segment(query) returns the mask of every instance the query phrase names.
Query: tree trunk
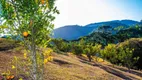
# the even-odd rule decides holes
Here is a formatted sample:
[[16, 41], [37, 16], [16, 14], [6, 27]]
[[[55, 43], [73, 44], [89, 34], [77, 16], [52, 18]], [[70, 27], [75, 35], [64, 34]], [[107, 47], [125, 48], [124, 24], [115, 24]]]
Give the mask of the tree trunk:
[[31, 50], [31, 54], [32, 68], [32, 72], [33, 78], [32, 76], [33, 80], [38, 80], [37, 66], [36, 52], [35, 40], [34, 42], [35, 38], [34, 40], [34, 28], [32, 26], [32, 34], [31, 39], [32, 37]]
[[102, 57], [103, 61], [104, 63], [104, 59]]
[[89, 60], [89, 62], [91, 62], [91, 58], [92, 59], [90, 54], [87, 55], [87, 56]]
[[33, 78], [34, 80], [38, 80], [37, 77], [37, 65], [36, 56], [36, 52], [34, 51], [32, 51], [32, 56], [33, 54], [32, 59], [32, 66], [33, 72], [32, 70]]
[[131, 73], [131, 69], [132, 68], [128, 67], [128, 72]]
[[100, 61], [99, 60], [98, 56], [97, 58], [96, 56], [96, 62]]
[[41, 66], [41, 72], [39, 76], [39, 80], [44, 80], [44, 54], [43, 53], [39, 53], [42, 54], [40, 56], [42, 61]]
[[37, 66], [36, 53], [35, 47], [34, 43], [32, 43], [31, 50], [31, 55], [32, 67], [32, 72], [33, 78], [34, 80], [38, 80], [37, 77], [38, 77], [37, 74]]

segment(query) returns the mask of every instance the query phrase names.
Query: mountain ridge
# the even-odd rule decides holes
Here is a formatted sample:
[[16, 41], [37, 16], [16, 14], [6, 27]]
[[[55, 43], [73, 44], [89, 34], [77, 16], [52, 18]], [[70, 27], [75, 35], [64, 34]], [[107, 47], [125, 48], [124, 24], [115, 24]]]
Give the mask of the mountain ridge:
[[75, 40], [79, 38], [87, 35], [96, 30], [97, 30], [98, 27], [106, 25], [107, 26], [111, 26], [112, 28], [112, 29], [117, 27], [120, 26], [124, 26], [124, 28], [129, 28], [127, 27], [133, 26], [140, 23], [139, 21], [125, 19], [123, 20], [116, 20], [108, 21], [93, 23], [88, 24], [84, 26], [76, 25], [69, 25], [54, 29], [53, 32], [54, 33], [53, 38], [61, 38], [67, 40]]

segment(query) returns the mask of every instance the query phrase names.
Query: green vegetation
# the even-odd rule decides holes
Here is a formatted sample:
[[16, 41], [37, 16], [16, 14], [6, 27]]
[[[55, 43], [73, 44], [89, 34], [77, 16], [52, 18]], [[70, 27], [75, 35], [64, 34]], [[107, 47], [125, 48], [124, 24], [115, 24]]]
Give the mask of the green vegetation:
[[[122, 43], [128, 43], [129, 40], [126, 40], [125, 42], [118, 44], [108, 44], [106, 47], [105, 45], [103, 49], [103, 46], [100, 44], [97, 43], [95, 44], [85, 42], [83, 39], [79, 42], [61, 42], [57, 44], [61, 44], [57, 46], [59, 47], [59, 46], [61, 47], [57, 49], [64, 52], [62, 48], [63, 46], [65, 51], [66, 50], [65, 52], [72, 52], [77, 55], [81, 55], [84, 54], [88, 57], [88, 61], [91, 61], [93, 56], [96, 56], [97, 58], [100, 57], [103, 59], [108, 61], [114, 64], [118, 65], [122, 65], [128, 67], [128, 69], [133, 68], [138, 69], [138, 66], [135, 64], [138, 64], [139, 60], [140, 58], [141, 60], [141, 56], [140, 55], [136, 55], [135, 52], [136, 47], [131, 47], [127, 45], [123, 46], [124, 44]], [[71, 43], [71, 46], [64, 46], [66, 45], [70, 45]], [[138, 39], [134, 39], [132, 40], [136, 40]], [[141, 38], [140, 39], [141, 41]], [[131, 42], [131, 39], [130, 40]], [[97, 59], [96, 60], [97, 62]]]
[[[141, 47], [142, 43], [142, 38], [132, 38], [130, 39], [125, 41], [119, 44], [119, 46], [123, 47], [124, 48], [129, 48], [131, 52], [132, 49], [132, 51], [133, 57], [137, 57], [138, 58], [139, 57], [138, 61], [133, 65], [136, 66], [135, 69], [142, 69], [142, 63], [141, 65], [142, 57], [142, 52], [141, 54], [142, 50], [142, 45]], [[133, 61], [132, 60], [132, 62], [133, 62]]]
[[[20, 1], [22, 0], [0, 0], [0, 7], [2, 11], [0, 14], [0, 21], [2, 21], [0, 25], [0, 33], [5, 33], [12, 34], [11, 37], [19, 36], [20, 38], [20, 46], [25, 47], [23, 48], [21, 52], [23, 56], [22, 57], [18, 57], [14, 56], [14, 59], [10, 61], [12, 61], [12, 68], [14, 72], [15, 70], [15, 76], [18, 77], [18, 73], [23, 75], [31, 80], [44, 80], [44, 73], [47, 73], [47, 75], [51, 75], [47, 72], [49, 71], [44, 71], [47, 67], [50, 72], [55, 74], [51, 74], [53, 78], [55, 76], [59, 78], [58, 74], [66, 75], [64, 74], [68, 73], [68, 75], [73, 75], [79, 77], [80, 79], [101, 79], [100, 77], [96, 78], [94, 75], [95, 74], [99, 76], [102, 75], [103, 74], [98, 74], [87, 69], [89, 69], [96, 70], [92, 66], [96, 65], [97, 66], [102, 66], [98, 69], [100, 70], [105, 68], [108, 73], [110, 68], [114, 71], [110, 73], [116, 74], [114, 69], [109, 67], [104, 66], [100, 64], [99, 63], [99, 59], [103, 59], [104, 62], [107, 61], [113, 64], [114, 68], [114, 65], [118, 65], [123, 66], [128, 68], [129, 72], [131, 72], [131, 69], [142, 69], [142, 63], [141, 65], [142, 59], [142, 26], [141, 24], [137, 25], [127, 28], [123, 29], [124, 27], [123, 26], [119, 26], [114, 28], [110, 26], [105, 25], [101, 26], [94, 32], [86, 36], [82, 37], [77, 40], [72, 41], [68, 41], [61, 39], [52, 39], [51, 36], [52, 31], [54, 26], [53, 22], [55, 18], [55, 14], [59, 14], [59, 12], [54, 4], [56, 0], [32, 0], [30, 1], [26, 0]], [[12, 49], [18, 46], [19, 46], [19, 45], [18, 41], [15, 41], [9, 38], [5, 39], [0, 39], [0, 51], [6, 51], [10, 49]], [[67, 55], [63, 57], [53, 54], [59, 57], [59, 59], [54, 57], [54, 60], [52, 57], [50, 53], [52, 52], [63, 53]], [[9, 73], [9, 74], [5, 73], [3, 79], [5, 79], [9, 80], [14, 78], [14, 75]], [[82, 71], [77, 68], [81, 66], [86, 66], [84, 67], [86, 68], [83, 67], [83, 75], [79, 75], [76, 70]], [[89, 71], [94, 74], [92, 77], [88, 76], [86, 78], [85, 72], [85, 71]], [[72, 53], [76, 55], [76, 58], [73, 54], [73, 59], [69, 57], [67, 57], [68, 53], [68, 52]], [[68, 66], [64, 65], [65, 67], [61, 70], [57, 70], [59, 69], [55, 66], [61, 67], [63, 64], [67, 64]], [[53, 60], [50, 64], [50, 66], [44, 66], [46, 65], [48, 61]], [[106, 79], [110, 79], [112, 75], [108, 74], [105, 72], [109, 77]], [[71, 73], [72, 70], [78, 75]], [[74, 69], [70, 70], [69, 67], [73, 67]], [[73, 77], [75, 80], [79, 78]], [[72, 79], [68, 76], [67, 75], [68, 79]], [[22, 80], [22, 78], [16, 78], [18, 79], [16, 80], [20, 79]], [[84, 65], [83, 62], [88, 64]], [[61, 79], [67, 79], [62, 77]], [[50, 71], [51, 68], [53, 71]], [[64, 59], [60, 58], [65, 58], [65, 61]], [[64, 73], [61, 72], [64, 71]], [[55, 69], [54, 71], [53, 68]]]
[[[26, 64], [24, 65], [31, 69], [26, 71], [27, 72], [31, 75], [28, 75], [29, 78], [30, 76], [30, 80], [43, 80], [44, 72], [44, 68], [45, 62], [49, 62], [48, 61], [49, 54], [46, 49], [48, 43], [51, 39], [50, 36], [52, 29], [53, 31], [54, 24], [51, 22], [53, 22], [55, 18], [55, 14], [59, 14], [59, 12], [54, 4], [55, 2], [55, 0], [21, 0], [0, 0], [0, 7], [2, 12], [0, 14], [0, 21], [2, 21], [0, 25], [1, 27], [0, 32], [5, 32], [9, 34], [20, 36], [22, 38], [21, 42], [22, 42], [26, 50], [27, 56], [28, 56], [26, 60], [25, 61], [27, 60], [28, 66]], [[23, 67], [23, 72], [25, 72], [24, 69]], [[22, 61], [21, 62], [22, 64]]]
[[92, 58], [92, 56], [97, 56], [97, 54], [99, 54], [101, 47], [101, 45], [97, 44], [96, 44], [93, 46], [92, 44], [88, 45], [90, 44], [86, 45], [85, 46], [83, 50], [84, 52], [82, 53], [86, 54], [90, 62], [91, 62]]
[[[117, 28], [114, 29], [118, 31], [116, 34], [112, 34], [111, 31], [110, 26], [104, 26], [99, 28], [97, 32], [93, 32], [93, 33], [87, 36], [83, 37], [80, 38], [80, 39], [72, 41], [68, 41], [60, 39], [56, 39], [52, 42], [54, 42], [54, 44], [53, 46], [60, 51], [67, 52], [71, 52], [75, 54], [80, 56], [83, 54], [84, 54], [88, 57], [88, 61], [91, 61], [93, 56], [94, 57], [99, 58], [99, 57], [112, 63], [113, 64], [124, 66], [128, 68], [130, 71], [130, 68], [137, 69], [142, 69], [142, 65], [140, 63], [142, 60], [142, 58], [141, 53], [142, 49], [140, 45], [141, 45], [141, 38], [138, 37], [142, 37], [141, 30], [142, 26], [140, 25], [136, 25], [135, 27], [131, 27], [124, 30], [123, 29], [122, 30], [123, 26], [121, 26]], [[134, 37], [137, 37], [133, 39], [130, 39]], [[128, 39], [130, 40], [127, 40]], [[96, 60], [97, 62], [97, 59]]]
[[101, 53], [102, 58], [106, 60], [108, 60], [112, 63], [115, 63], [117, 60], [117, 56], [116, 45], [114, 44], [108, 44], [104, 49], [100, 51]]
[[70, 50], [70, 46], [71, 45], [67, 44], [67, 42], [61, 39], [52, 39], [52, 40], [51, 44], [48, 45], [54, 49], [54, 50], [58, 52], [59, 51], [68, 52]]

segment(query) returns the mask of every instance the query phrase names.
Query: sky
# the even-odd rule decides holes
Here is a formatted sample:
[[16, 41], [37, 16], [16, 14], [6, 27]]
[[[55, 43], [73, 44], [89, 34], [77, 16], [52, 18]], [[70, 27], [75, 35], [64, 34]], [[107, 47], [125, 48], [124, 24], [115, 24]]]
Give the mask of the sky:
[[105, 21], [117, 20], [128, 19], [139, 21], [142, 19], [142, 0], [57, 0], [56, 2], [56, 6], [57, 6], [60, 12], [60, 14], [56, 16], [56, 18], [54, 22], [56, 28], [62, 27], [66, 25], [82, 25], [82, 26], [86, 25], [90, 23], [93, 23]]

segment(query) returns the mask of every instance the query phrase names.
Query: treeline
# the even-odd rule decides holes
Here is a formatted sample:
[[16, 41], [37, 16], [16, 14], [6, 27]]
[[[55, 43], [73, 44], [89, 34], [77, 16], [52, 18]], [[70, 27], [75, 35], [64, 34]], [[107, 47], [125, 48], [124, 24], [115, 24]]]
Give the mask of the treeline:
[[128, 39], [133, 38], [138, 38], [142, 37], [142, 25], [138, 25], [124, 29], [123, 26], [120, 26], [113, 28], [109, 26], [102, 26], [97, 29], [98, 30], [93, 32], [87, 36], [82, 37], [77, 40], [73, 40], [76, 41], [81, 41], [79, 40], [83, 39], [88, 42], [94, 43], [95, 42], [103, 45], [104, 46], [105, 46], [109, 43], [117, 44], [118, 43], [123, 42]]
[[[141, 51], [142, 51], [142, 46], [141, 48], [139, 47], [135, 47], [131, 46], [135, 44], [133, 44], [129, 45], [130, 41], [134, 41], [138, 40], [139, 42], [140, 43], [142, 42], [142, 38], [137, 39], [127, 40], [123, 43], [115, 44], [109, 44], [106, 46], [100, 45], [102, 44], [94, 43], [89, 43], [83, 40], [83, 39], [78, 42], [70, 42], [60, 39], [53, 39], [50, 45], [49, 46], [53, 48], [53, 50], [59, 53], [62, 52], [71, 52], [77, 55], [81, 55], [84, 54], [88, 57], [88, 61], [91, 61], [93, 56], [96, 56], [103, 59], [108, 61], [112, 63], [113, 64], [124, 66], [125, 66], [129, 69], [131, 68], [138, 69], [142, 69], [142, 65], [139, 65], [142, 60], [142, 55], [137, 52], [138, 50]], [[137, 45], [142, 45], [142, 44], [139, 44]]]
[[[58, 53], [67, 52], [71, 52], [77, 55], [81, 55], [84, 54], [88, 57], [88, 61], [91, 61], [93, 56], [99, 57], [112, 63], [118, 65], [120, 65], [128, 67], [129, 69], [131, 68], [138, 69], [142, 69], [142, 64], [140, 64], [142, 61], [142, 46], [139, 45], [142, 45], [142, 25], [136, 25], [138, 26], [127, 28], [128, 29], [123, 29], [123, 27], [121, 26], [114, 28], [113, 28], [109, 26], [103, 26], [99, 27], [97, 31], [94, 32], [87, 36], [79, 38], [80, 39], [72, 41], [68, 41], [61, 39], [52, 39], [49, 45], [54, 51]], [[136, 39], [130, 39], [132, 38], [138, 38]], [[114, 33], [115, 31], [115, 35]], [[128, 40], [129, 39], [131, 40]]]

